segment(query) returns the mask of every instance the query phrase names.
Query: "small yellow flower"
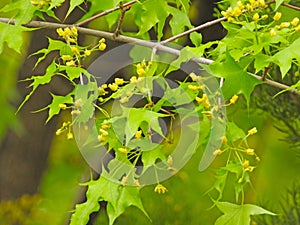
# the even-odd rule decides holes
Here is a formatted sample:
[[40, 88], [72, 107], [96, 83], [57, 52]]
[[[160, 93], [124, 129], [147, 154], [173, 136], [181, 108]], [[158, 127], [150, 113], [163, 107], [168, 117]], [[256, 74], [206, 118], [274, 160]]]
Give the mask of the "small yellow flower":
[[103, 142], [107, 139], [102, 135], [98, 135], [98, 140], [101, 142]]
[[255, 135], [253, 134], [257, 133], [257, 128], [255, 127], [249, 130], [248, 131], [248, 135]]
[[101, 128], [106, 130], [110, 128], [112, 126], [109, 124], [103, 124], [102, 123]]
[[123, 85], [124, 83], [124, 79], [120, 78], [115, 78], [115, 83], [118, 85]]
[[74, 58], [72, 56], [68, 55], [63, 55], [61, 56], [62, 60], [67, 61], [71, 60]]
[[191, 90], [195, 91], [199, 90], [199, 86], [193, 85], [189, 84], [191, 85], [188, 85], [188, 88]]
[[141, 187], [141, 185], [139, 181], [140, 180], [135, 179], [134, 178], [133, 182], [137, 187]]
[[264, 0], [258, 0], [258, 3], [260, 7], [265, 7], [266, 5]]
[[59, 108], [63, 110], [65, 110], [67, 108], [66, 104], [59, 104]]
[[109, 135], [109, 133], [105, 130], [101, 128], [100, 127], [99, 131], [101, 134], [102, 135], [105, 137]]
[[58, 129], [56, 132], [57, 137], [58, 136], [62, 134], [63, 132], [63, 130], [62, 129]]
[[236, 95], [232, 96], [232, 98], [230, 100], [230, 104], [235, 104], [236, 103], [238, 99], [238, 95]]
[[242, 1], [238, 1], [237, 3], [237, 7], [242, 10], [243, 10], [245, 6], [243, 5]]
[[81, 98], [77, 99], [74, 103], [74, 106], [77, 107], [81, 107], [83, 102]]
[[270, 32], [270, 36], [276, 36], [277, 33], [276, 33], [275, 29], [271, 29]]
[[76, 64], [74, 60], [69, 60], [71, 61], [66, 62], [66, 66], [76, 66]]
[[243, 178], [241, 178], [243, 177], [239, 178], [238, 183], [242, 183], [243, 182]]
[[78, 36], [78, 31], [76, 27], [72, 27], [71, 29], [72, 35], [77, 36]]
[[127, 176], [123, 176], [121, 182], [119, 183], [123, 186], [125, 186], [128, 181], [128, 177]]
[[121, 104], [122, 103], [123, 104], [129, 102], [129, 98], [126, 96], [124, 97], [123, 97], [119, 100]]
[[300, 18], [296, 17], [292, 19], [294, 20], [291, 21], [292, 26], [294, 26], [294, 27], [298, 25], [299, 21], [299, 19]]
[[214, 151], [213, 154], [215, 156], [220, 155], [224, 152], [220, 149], [218, 149]]
[[283, 22], [280, 24], [280, 28], [288, 28], [290, 26], [290, 22]]
[[243, 164], [242, 164], [244, 168], [245, 168], [249, 167], [249, 160], [244, 160]]
[[173, 163], [173, 158], [170, 154], [167, 159], [167, 164], [171, 166]]
[[254, 20], [252, 21], [258, 21], [260, 17], [258, 13], [256, 13], [254, 14], [252, 19]]
[[120, 148], [122, 147], [118, 148], [118, 152], [119, 151], [124, 154], [127, 154], [129, 151], [125, 148]]
[[166, 187], [165, 187], [161, 184], [157, 184], [154, 190], [154, 192], [158, 192], [156, 193], [161, 194], [162, 193], [163, 194], [168, 191]]
[[81, 113], [81, 111], [79, 110], [73, 110], [72, 112], [71, 110], [71, 115], [80, 115]]
[[264, 20], [268, 18], [268, 16], [269, 15], [265, 14], [263, 15], [262, 16], [263, 21]]
[[255, 160], [259, 162], [260, 162], [260, 159], [257, 155], [255, 159]]
[[226, 136], [223, 136], [222, 139], [222, 144], [226, 144], [227, 143], [227, 139]]
[[98, 48], [100, 51], [104, 51], [106, 49], [106, 45], [103, 41], [102, 44], [101, 42]]
[[200, 81], [203, 79], [199, 76], [198, 76], [193, 72], [190, 74], [189, 75], [193, 81]]
[[280, 12], [276, 12], [276, 13], [273, 18], [273, 20], [277, 21], [280, 20], [280, 19], [282, 15]]
[[252, 5], [248, 4], [246, 4], [246, 9], [251, 12], [253, 11], [253, 9]]
[[138, 77], [134, 76], [130, 78], [130, 82], [132, 83], [136, 83], [137, 82], [137, 78]]
[[71, 47], [71, 51], [76, 55], [80, 55], [80, 52], [78, 48], [76, 47]]
[[59, 36], [63, 37], [65, 34], [64, 30], [61, 28], [57, 28], [56, 31], [57, 32]]
[[65, 36], [71, 36], [73, 32], [72, 33], [71, 29], [68, 27], [64, 29]]
[[101, 38], [99, 41], [99, 45], [100, 44], [105, 42], [105, 38]]
[[241, 9], [239, 7], [235, 7], [232, 12], [232, 16], [237, 17], [239, 17], [242, 13]]
[[67, 139], [69, 140], [73, 139], [73, 135], [70, 131], [68, 134], [67, 132]]
[[136, 132], [135, 137], [135, 138], [140, 139], [142, 136], [142, 130], [140, 130]]
[[146, 73], [146, 71], [141, 67], [139, 68], [137, 68], [137, 74], [140, 76], [144, 76]]
[[110, 84], [107, 86], [113, 91], [117, 91], [118, 89], [118, 85], [114, 83]]
[[254, 149], [249, 148], [247, 149], [246, 150], [246, 154], [251, 155], [255, 155], [255, 153]]
[[90, 56], [91, 54], [91, 50], [86, 49], [84, 52], [85, 56]]
[[295, 29], [296, 32], [299, 32], [300, 30], [300, 25], [298, 25]]
[[254, 172], [252, 171], [256, 168], [253, 166], [248, 166], [249, 167], [245, 168], [245, 171]]

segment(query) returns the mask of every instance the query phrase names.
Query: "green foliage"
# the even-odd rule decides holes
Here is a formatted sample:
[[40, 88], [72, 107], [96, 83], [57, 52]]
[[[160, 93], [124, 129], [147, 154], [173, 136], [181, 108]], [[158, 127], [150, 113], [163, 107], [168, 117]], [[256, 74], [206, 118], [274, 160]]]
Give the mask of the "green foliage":
[[226, 225], [224, 224], [231, 225], [245, 225], [250, 224], [251, 220], [250, 221], [250, 216], [253, 215], [264, 214], [275, 215], [275, 214], [262, 208], [255, 205], [247, 204], [242, 205], [238, 205], [226, 202], [220, 202], [216, 203], [217, 207], [225, 214], [216, 220], [215, 225]]

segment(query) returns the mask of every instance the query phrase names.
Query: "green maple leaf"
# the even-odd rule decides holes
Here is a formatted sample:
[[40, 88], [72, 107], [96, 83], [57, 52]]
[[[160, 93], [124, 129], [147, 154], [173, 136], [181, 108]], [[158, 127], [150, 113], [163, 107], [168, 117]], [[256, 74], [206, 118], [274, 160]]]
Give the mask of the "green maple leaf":
[[22, 107], [29, 99], [37, 88], [41, 85], [48, 84], [51, 80], [51, 79], [58, 71], [58, 70], [54, 61], [48, 66], [48, 67], [45, 74], [43, 75], [37, 76], [33, 76], [24, 80], [25, 81], [32, 81], [32, 83], [28, 86], [33, 88], [32, 89], [31, 92], [27, 95], [19, 107], [17, 111], [19, 111]]
[[128, 119], [127, 120], [127, 124], [125, 128], [126, 140], [126, 145], [128, 144], [130, 140], [134, 135], [137, 131], [140, 126], [143, 122], [146, 122], [150, 127], [152, 129], [156, 132], [161, 136], [164, 137], [158, 118], [161, 117], [168, 117], [169, 115], [164, 114], [151, 111], [148, 110], [143, 108], [127, 108], [123, 107], [123, 116]]
[[72, 216], [70, 225], [79, 225], [86, 224], [89, 220], [89, 215], [94, 212], [99, 211], [100, 209], [99, 201], [108, 201], [107, 210], [109, 220], [109, 224], [112, 225], [116, 218], [120, 216], [129, 206], [135, 206], [138, 208], [148, 217], [148, 215], [144, 209], [141, 200], [139, 196], [139, 189], [135, 187], [129, 186], [121, 186], [120, 184], [113, 182], [103, 176], [107, 173], [105, 173], [100, 176], [99, 180], [92, 180], [84, 185], [88, 185], [88, 190], [86, 195], [87, 201], [81, 204], [77, 204], [74, 212]]
[[61, 109], [59, 106], [60, 104], [64, 104], [69, 103], [69, 104], [73, 103], [73, 101], [72, 94], [74, 93], [69, 93], [68, 95], [64, 96], [58, 96], [51, 93], [52, 98], [52, 102], [49, 105], [42, 109], [36, 111], [34, 112], [39, 112], [45, 110], [45, 109], [49, 109], [48, 116], [46, 123], [51, 120], [51, 118], [59, 113]]
[[244, 70], [233, 58], [227, 50], [226, 55], [226, 60], [223, 62], [215, 62], [209, 65], [210, 72], [217, 77], [221, 77], [225, 78], [225, 81], [222, 90], [225, 98], [227, 99], [231, 98], [234, 94], [242, 94], [245, 96], [248, 106], [250, 101], [250, 96], [254, 89], [256, 85], [263, 83], [251, 75]]
[[19, 53], [21, 53], [21, 49], [23, 42], [23, 37], [22, 32], [31, 30], [31, 29], [20, 26], [12, 25], [4, 23], [0, 23], [0, 31], [1, 29], [0, 36], [0, 54], [2, 53], [4, 46], [5, 41], [10, 49], [12, 49]]
[[13, 17], [17, 26], [28, 23], [33, 17], [36, 10], [36, 6], [35, 8], [31, 3], [30, 0], [16, 0], [6, 5], [1, 9], [0, 8], [0, 12], [6, 12], [4, 13], [11, 12], [13, 13]]
[[298, 63], [300, 60], [300, 50], [299, 52], [300, 46], [300, 40], [299, 38], [296, 40], [290, 45], [286, 48], [280, 51], [271, 57], [271, 60], [279, 66], [281, 73], [283, 79], [291, 67], [292, 65], [293, 59], [297, 59]]
[[219, 209], [221, 211], [225, 214], [223, 215], [217, 219], [214, 225], [250, 225], [251, 220], [250, 217], [252, 215], [264, 214], [275, 215], [275, 214], [258, 206], [250, 204], [238, 205], [227, 202], [217, 202], [216, 205]]

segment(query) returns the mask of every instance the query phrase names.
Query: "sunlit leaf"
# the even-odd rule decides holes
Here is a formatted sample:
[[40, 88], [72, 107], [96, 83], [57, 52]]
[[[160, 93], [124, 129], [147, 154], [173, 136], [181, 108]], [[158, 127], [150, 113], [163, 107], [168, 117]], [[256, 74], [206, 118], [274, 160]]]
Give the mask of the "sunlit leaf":
[[251, 220], [250, 217], [252, 215], [266, 214], [271, 215], [275, 215], [275, 214], [258, 206], [249, 204], [239, 205], [234, 204], [227, 202], [217, 202], [216, 205], [224, 214], [216, 220], [215, 225], [250, 225]]

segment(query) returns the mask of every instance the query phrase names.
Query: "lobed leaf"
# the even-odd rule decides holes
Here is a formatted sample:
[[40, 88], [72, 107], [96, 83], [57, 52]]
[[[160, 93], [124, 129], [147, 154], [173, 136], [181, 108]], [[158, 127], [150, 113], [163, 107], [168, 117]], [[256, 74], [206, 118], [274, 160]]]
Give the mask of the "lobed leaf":
[[251, 220], [250, 217], [251, 215], [266, 214], [271, 215], [275, 215], [275, 214], [258, 206], [250, 204], [238, 205], [227, 202], [216, 202], [216, 205], [224, 214], [216, 220], [215, 225], [250, 225]]

